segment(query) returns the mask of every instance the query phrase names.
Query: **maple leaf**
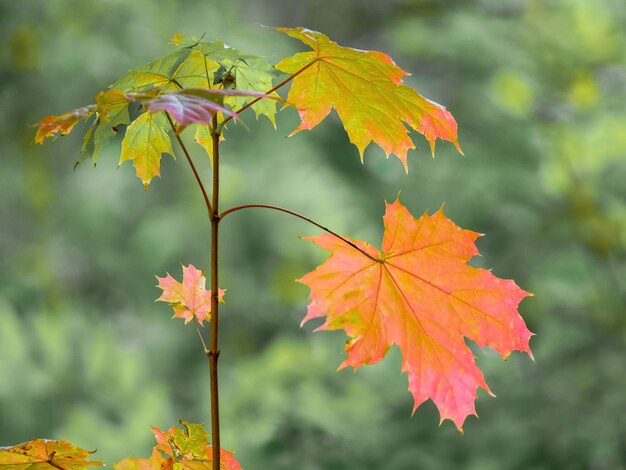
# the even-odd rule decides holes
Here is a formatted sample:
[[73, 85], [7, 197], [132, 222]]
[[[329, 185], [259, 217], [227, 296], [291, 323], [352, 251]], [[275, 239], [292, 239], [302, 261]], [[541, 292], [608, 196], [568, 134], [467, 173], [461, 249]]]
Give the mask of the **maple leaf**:
[[382, 52], [358, 50], [340, 46], [321, 33], [302, 28], [275, 28], [309, 45], [314, 51], [299, 53], [282, 60], [276, 65], [277, 69], [290, 74], [297, 74], [293, 79], [288, 96], [288, 103], [298, 109], [301, 122], [292, 135], [304, 129], [310, 130], [316, 126], [335, 108], [352, 143], [357, 146], [362, 160], [365, 149], [372, 140], [381, 147], [387, 155], [394, 154], [400, 159], [407, 170], [407, 150], [415, 148], [404, 123], [426, 136], [434, 156], [436, 138], [452, 141], [460, 152], [457, 135], [457, 125], [451, 114], [443, 107], [421, 96], [418, 92], [402, 83], [402, 78], [408, 74], [394, 63], [390, 57]]
[[108, 123], [113, 126], [120, 124], [129, 122], [128, 111], [128, 103], [133, 100], [133, 96], [118, 90], [110, 89], [112, 90], [101, 91], [96, 97], [96, 104], [98, 113], [98, 117], [100, 121]]
[[[225, 76], [219, 77], [223, 84], [226, 77], [232, 77], [233, 82], [231, 87], [244, 90], [252, 90], [260, 92], [264, 92], [272, 88], [272, 81], [274, 77], [274, 68], [269, 64], [265, 58], [257, 57], [250, 57], [236, 60], [224, 59], [221, 63], [221, 68]], [[276, 113], [276, 101], [264, 99], [254, 103], [251, 107], [255, 112], [256, 117], [264, 115], [268, 118], [274, 127], [276, 127], [275, 115]], [[237, 109], [242, 107], [254, 99], [252, 95], [247, 96], [229, 97], [224, 101]], [[274, 93], [270, 96], [275, 99], [279, 98], [278, 94]]]
[[182, 90], [160, 95], [147, 102], [146, 105], [151, 112], [156, 112], [160, 110], [170, 113], [175, 120], [183, 126], [186, 126], [192, 123], [210, 124], [213, 116], [219, 112], [235, 117], [239, 116], [229, 109], [226, 108], [220, 103], [224, 100], [215, 93], [224, 90], [198, 89], [184, 89]]
[[[195, 86], [221, 86], [225, 89], [231, 88], [264, 92], [272, 88], [272, 83], [275, 73], [274, 67], [263, 57], [242, 53], [237, 49], [230, 47], [219, 41], [202, 41], [197, 38], [180, 35], [175, 35], [172, 41], [175, 45], [192, 48], [193, 52], [184, 60], [182, 68], [187, 62], [190, 70], [196, 69], [205, 74], [204, 85], [191, 85]], [[257, 117], [264, 114], [275, 127], [276, 102], [268, 100], [261, 100], [251, 106]], [[239, 108], [253, 100], [251, 96], [226, 97], [225, 102], [235, 108]], [[209, 66], [203, 65], [206, 60]], [[277, 97], [274, 93], [272, 96]]]
[[85, 460], [95, 452], [82, 449], [66, 441], [60, 440], [56, 441], [52, 440], [36, 439], [10, 447], [0, 447], [0, 468], [5, 468], [13, 470], [20, 470], [35, 469], [39, 470], [54, 469], [65, 469], [70, 470], [85, 469], [89, 466], [102, 466], [102, 462]]
[[81, 120], [89, 118], [96, 110], [96, 105], [88, 105], [57, 116], [48, 116], [41, 119], [37, 124], [38, 128], [34, 140], [35, 143], [43, 144], [45, 138], [55, 136], [57, 133], [63, 136], [69, 134], [78, 122]]
[[[169, 138], [163, 128], [166, 123], [161, 117], [154, 118], [143, 114], [131, 123], [129, 115], [129, 103], [139, 101], [154, 113], [159, 110], [170, 112], [181, 125], [180, 131], [192, 122], [208, 124], [215, 113], [237, 118], [237, 114], [223, 105], [239, 108], [257, 98], [272, 98], [260, 100], [252, 105], [257, 115], [265, 115], [275, 125], [276, 100], [282, 101], [275, 92], [268, 96], [262, 93], [272, 86], [273, 68], [266, 59], [253, 55], [247, 55], [218, 41], [210, 42], [178, 35], [172, 39], [178, 49], [145, 65], [131, 70], [96, 97], [96, 104], [83, 107], [58, 116], [48, 116], [39, 121], [35, 139], [35, 143], [43, 143], [46, 137], [69, 134], [79, 120], [95, 117], [83, 140], [81, 160], [91, 156], [95, 165], [102, 150], [109, 140], [117, 134], [119, 124], [129, 125], [123, 143], [120, 163], [132, 159], [138, 175], [147, 189], [152, 178], [160, 175], [160, 157], [163, 152], [173, 155]], [[208, 128], [198, 127], [196, 139], [211, 157], [212, 146], [207, 144]], [[233, 77], [232, 81], [225, 80], [225, 76]]]
[[147, 459], [143, 458], [126, 458], [112, 465], [115, 470], [162, 470], [163, 464], [167, 461], [158, 450], [154, 449], [153, 450], [151, 457]]
[[[213, 147], [212, 132], [210, 127], [206, 125], [198, 125], [195, 132], [194, 136], [194, 140], [203, 148], [209, 157], [210, 162], [213, 167]], [[220, 141], [224, 139], [223, 132], [220, 136]]]
[[[176, 34], [172, 39], [172, 43], [180, 48], [176, 51], [130, 71], [110, 87], [127, 92], [140, 92], [159, 87], [163, 93], [185, 88], [231, 88], [263, 92], [271, 88], [275, 68], [263, 57], [245, 54], [218, 41], [203, 41], [196, 38]], [[276, 104], [272, 101], [262, 100], [251, 106], [258, 116], [263, 114], [275, 125]], [[255, 95], [236, 95], [226, 98], [226, 103], [238, 108], [253, 100]]]
[[160, 175], [160, 162], [162, 153], [167, 153], [174, 156], [171, 141], [165, 129], [167, 121], [163, 114], [146, 112], [142, 114], [129, 125], [122, 141], [122, 149], [120, 157], [120, 164], [127, 160], [131, 160], [138, 176], [142, 181], [146, 190], [152, 178]]
[[414, 410], [427, 399], [432, 399], [440, 411], [441, 420], [451, 419], [461, 431], [465, 417], [474, 413], [477, 387], [490, 391], [463, 338], [469, 338], [481, 347], [490, 346], [506, 358], [514, 349], [531, 354], [528, 343], [531, 334], [517, 310], [518, 304], [528, 293], [519, 288], [513, 281], [500, 279], [487, 270], [475, 268], [466, 264], [478, 251], [474, 242], [480, 234], [459, 228], [439, 210], [432, 216], [426, 213], [418, 220], [398, 201], [386, 207], [382, 252], [362, 241], [352, 241], [363, 253], [329, 233], [308, 239], [332, 253], [329, 259], [298, 281], [311, 288], [309, 311], [302, 323], [317, 317], [327, 317], [320, 330], [344, 329], [350, 339], [346, 346], [347, 357], [340, 367], [351, 366], [355, 369], [365, 364], [374, 364], [384, 357], [390, 346], [397, 345], [402, 353], [403, 372], [408, 372], [409, 388], [415, 400]]
[[[183, 266], [183, 282], [181, 283], [175, 280], [172, 276], [168, 274], [163, 278], [157, 277], [158, 283], [158, 287], [163, 290], [162, 295], [156, 300], [169, 303], [174, 309], [174, 318], [181, 318], [185, 320], [185, 324], [189, 323], [195, 316], [201, 325], [204, 320], [209, 320], [211, 311], [211, 290], [205, 290], [206, 279], [202, 271], [190, 264], [189, 266]], [[218, 300], [222, 303], [225, 290], [219, 288], [218, 293]]]
[[117, 132], [117, 126], [130, 124], [130, 120], [128, 106], [132, 99], [125, 93], [119, 90], [113, 90], [101, 91], [96, 97], [96, 118], [92, 125], [84, 136], [82, 150], [83, 159], [91, 156], [94, 165], [96, 164], [100, 153], [106, 144]]
[[127, 92], [141, 92], [155, 87], [159, 87], [165, 91], [177, 89], [183, 86], [176, 86], [176, 72], [184, 61], [189, 55], [191, 50], [187, 48], [183, 48], [161, 57], [154, 60], [149, 63], [131, 70], [111, 85], [110, 88]]

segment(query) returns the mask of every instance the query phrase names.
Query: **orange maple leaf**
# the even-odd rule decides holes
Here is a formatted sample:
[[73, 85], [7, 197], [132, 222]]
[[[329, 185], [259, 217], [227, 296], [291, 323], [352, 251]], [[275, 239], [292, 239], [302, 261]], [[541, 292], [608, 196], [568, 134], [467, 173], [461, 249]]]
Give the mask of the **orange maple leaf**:
[[429, 142], [434, 156], [436, 138], [452, 141], [461, 153], [457, 136], [457, 125], [452, 115], [442, 106], [423, 97], [414, 89], [402, 84], [402, 78], [409, 74], [394, 63], [388, 55], [377, 51], [364, 51], [340, 46], [321, 33], [302, 28], [275, 28], [309, 45], [313, 51], [296, 54], [279, 62], [276, 69], [295, 75], [288, 96], [287, 104], [295, 106], [298, 110], [301, 122], [292, 135], [304, 129], [310, 130], [318, 124], [335, 108], [351, 141], [359, 150], [362, 160], [365, 149], [372, 140], [385, 151], [386, 155], [396, 154], [407, 170], [407, 150], [415, 148], [404, 123], [423, 134]]
[[382, 253], [363, 241], [350, 241], [371, 258], [356, 250], [341, 239], [329, 234], [308, 238], [319, 246], [332, 252], [329, 259], [299, 280], [311, 289], [310, 304], [304, 322], [317, 317], [327, 317], [320, 330], [344, 329], [350, 338], [346, 346], [347, 357], [340, 367], [373, 364], [383, 358], [390, 346], [396, 344], [402, 352], [403, 371], [408, 373], [409, 389], [415, 400], [414, 410], [427, 399], [432, 399], [440, 411], [441, 420], [451, 419], [460, 431], [466, 417], [475, 413], [476, 388], [480, 387], [491, 393], [463, 338], [469, 338], [481, 347], [490, 346], [506, 358], [514, 349], [531, 354], [528, 343], [531, 335], [517, 309], [520, 301], [530, 294], [519, 288], [513, 281], [497, 278], [489, 270], [474, 268], [465, 263], [479, 253], [474, 242], [480, 234], [459, 228], [439, 210], [432, 216], [426, 213], [418, 220], [398, 201], [387, 205]]
[[[157, 277], [158, 283], [158, 287], [163, 290], [162, 295], [156, 300], [169, 303], [174, 309], [174, 318], [181, 318], [185, 320], [185, 324], [189, 323], [195, 316], [201, 325], [204, 320], [209, 320], [211, 311], [211, 290], [205, 290], [206, 279], [202, 271], [190, 264], [189, 266], [183, 266], [183, 283], [177, 281], [169, 274], [164, 278]], [[222, 303], [225, 291], [222, 289], [218, 289], [218, 300]]]
[[57, 116], [48, 116], [40, 120], [37, 124], [38, 128], [35, 135], [34, 142], [39, 144], [43, 144], [45, 138], [59, 134], [63, 136], [69, 134], [78, 122], [91, 116], [96, 110], [96, 105], [88, 105]]

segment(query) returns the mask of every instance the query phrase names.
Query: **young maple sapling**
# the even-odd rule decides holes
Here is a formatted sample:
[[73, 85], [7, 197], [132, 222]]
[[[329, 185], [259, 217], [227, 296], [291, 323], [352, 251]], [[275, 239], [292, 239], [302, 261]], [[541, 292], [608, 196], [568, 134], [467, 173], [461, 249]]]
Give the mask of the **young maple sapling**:
[[[415, 218], [399, 200], [386, 205], [382, 250], [339, 234], [312, 219], [285, 208], [255, 202], [222, 210], [220, 203], [220, 144], [223, 132], [249, 108], [275, 125], [276, 102], [297, 110], [301, 123], [291, 134], [315, 128], [334, 108], [362, 159], [365, 148], [372, 142], [399, 158], [408, 172], [407, 152], [414, 147], [408, 129], [424, 134], [434, 156], [436, 139], [448, 140], [460, 151], [455, 120], [445, 108], [425, 98], [402, 81], [407, 74], [382, 52], [364, 51], [341, 46], [320, 33], [301, 28], [275, 28], [307, 45], [311, 49], [283, 59], [273, 66], [263, 58], [242, 53], [219, 42], [211, 42], [178, 35], [173, 38], [175, 51], [129, 72], [96, 97], [96, 103], [61, 115], [42, 118], [34, 141], [69, 133], [80, 120], [92, 120], [83, 143], [84, 154], [96, 161], [101, 151], [122, 126], [126, 126], [119, 164], [130, 159], [146, 190], [154, 176], [159, 176], [162, 153], [174, 155], [171, 136], [177, 141], [200, 189], [211, 225], [210, 285], [207, 290], [205, 273], [193, 265], [183, 266], [181, 283], [169, 274], [158, 278], [159, 300], [172, 305], [175, 317], [194, 324], [210, 366], [211, 440], [201, 425], [181, 421], [183, 428], [173, 427], [165, 432], [153, 427], [157, 443], [149, 459], [125, 459], [113, 465], [116, 469], [168, 468], [177, 463], [183, 468], [241, 469], [233, 454], [220, 447], [218, 368], [219, 348], [219, 304], [226, 293], [219, 286], [219, 227], [231, 213], [252, 208], [278, 210], [307, 221], [327, 233], [307, 239], [331, 253], [324, 263], [298, 280], [310, 288], [310, 301], [304, 321], [319, 317], [326, 319], [320, 329], [343, 329], [349, 338], [342, 367], [377, 363], [394, 344], [400, 349], [415, 408], [430, 398], [437, 405], [442, 420], [450, 419], [460, 431], [467, 416], [474, 414], [477, 387], [491, 392], [464, 339], [495, 349], [504, 359], [514, 350], [529, 353], [530, 333], [518, 312], [518, 304], [528, 294], [511, 280], [499, 279], [489, 271], [466, 264], [478, 251], [474, 242], [481, 234], [460, 228], [440, 211]], [[90, 453], [62, 441], [37, 440], [0, 451], [0, 462], [49, 462], [59, 469], [100, 463], [86, 460]], [[192, 128], [195, 141], [207, 151], [213, 173], [208, 192], [180, 134]], [[210, 323], [210, 339], [205, 339], [199, 327], [206, 321]], [[276, 93], [288, 85], [290, 90], [284, 99]], [[278, 71], [284, 73], [284, 79], [273, 85]], [[228, 295], [236, 295], [237, 286], [231, 286]]]

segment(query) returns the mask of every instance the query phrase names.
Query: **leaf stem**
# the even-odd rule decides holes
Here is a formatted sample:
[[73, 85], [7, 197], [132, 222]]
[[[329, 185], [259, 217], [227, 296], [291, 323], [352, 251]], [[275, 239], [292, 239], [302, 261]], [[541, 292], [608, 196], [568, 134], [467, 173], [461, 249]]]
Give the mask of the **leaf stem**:
[[[306, 65], [269, 90], [263, 94], [269, 95], [279, 89], [300, 74], [317, 62], [318, 58], [316, 58], [310, 62]], [[242, 112], [258, 102], [265, 97], [258, 97], [240, 108], [233, 114], [238, 115]], [[229, 121], [234, 118], [233, 116], [229, 116], [220, 123], [220, 127], [222, 127]]]
[[371, 255], [359, 247], [351, 241], [319, 223], [303, 215], [293, 211], [277, 206], [262, 204], [248, 204], [231, 208], [223, 212], [219, 216], [220, 220], [229, 214], [243, 209], [254, 208], [261, 208], [270, 209], [286, 213], [306, 221], [317, 227], [338, 238], [373, 261], [379, 263], [383, 263], [383, 259], [376, 258]]
[[218, 209], [219, 205], [219, 143], [220, 135], [218, 131], [217, 116], [214, 114], [212, 124], [213, 166], [212, 204], [211, 225], [211, 333], [209, 353], [210, 375], [211, 415], [212, 439], [212, 470], [220, 470], [220, 432], [219, 409], [218, 380], [218, 359], [220, 352], [218, 346], [219, 319], [218, 310], [219, 301], [218, 296], [218, 232], [220, 217]]
[[201, 190], [208, 212], [209, 220], [213, 220], [213, 210], [206, 191], [201, 179], [189, 154], [187, 149], [179, 135], [171, 117], [169, 113], [165, 112], [167, 118], [177, 140], [192, 170], [196, 180]]
[[206, 345], [206, 343], [202, 334], [200, 330], [200, 324], [197, 317], [194, 314], [195, 327], [203, 347], [204, 352], [207, 356], [208, 359], [209, 357], [209, 350]]

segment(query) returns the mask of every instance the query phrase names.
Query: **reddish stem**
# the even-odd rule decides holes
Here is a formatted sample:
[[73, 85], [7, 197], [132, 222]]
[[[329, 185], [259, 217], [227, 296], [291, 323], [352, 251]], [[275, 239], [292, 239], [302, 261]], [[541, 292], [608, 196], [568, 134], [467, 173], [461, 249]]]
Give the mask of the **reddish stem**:
[[306, 221], [317, 227], [338, 238], [373, 261], [378, 263], [382, 263], [382, 260], [374, 257], [359, 247], [351, 241], [319, 223], [303, 215], [293, 211], [277, 206], [262, 204], [248, 204], [231, 208], [223, 212], [219, 216], [220, 220], [229, 214], [243, 209], [252, 208], [263, 208], [270, 209], [286, 213]]

